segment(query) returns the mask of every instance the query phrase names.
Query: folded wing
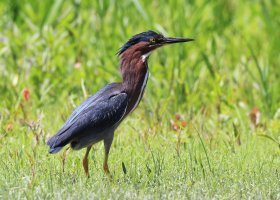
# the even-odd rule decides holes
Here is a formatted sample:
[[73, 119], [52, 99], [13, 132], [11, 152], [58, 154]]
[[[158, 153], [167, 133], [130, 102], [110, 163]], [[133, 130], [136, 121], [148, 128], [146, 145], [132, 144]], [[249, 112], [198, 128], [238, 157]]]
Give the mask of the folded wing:
[[106, 86], [94, 95], [89, 98], [83, 103], [74, 111], [61, 129], [54, 136], [49, 139], [47, 143], [50, 147], [49, 152], [54, 153], [58, 152], [59, 150], [72, 141], [81, 137], [85, 136], [85, 134], [96, 134], [100, 133], [108, 128], [112, 127], [120, 121], [125, 114], [128, 102], [126, 93], [115, 89], [114, 85], [112, 84]]

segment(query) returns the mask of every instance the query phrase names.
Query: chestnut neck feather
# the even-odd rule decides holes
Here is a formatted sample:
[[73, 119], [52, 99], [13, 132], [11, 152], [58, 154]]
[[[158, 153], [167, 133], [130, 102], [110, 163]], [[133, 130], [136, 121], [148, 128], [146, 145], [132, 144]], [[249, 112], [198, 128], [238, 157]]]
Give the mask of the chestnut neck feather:
[[148, 76], [148, 67], [147, 62], [145, 59], [141, 59], [144, 54], [143, 49], [139, 48], [144, 45], [140, 43], [135, 45], [133, 46], [135, 47], [127, 49], [126, 51], [121, 54], [121, 72], [123, 79], [122, 85], [124, 90], [125, 90], [128, 95], [129, 100], [127, 109], [126, 114], [127, 114], [134, 110], [137, 106], [142, 98], [145, 88]]

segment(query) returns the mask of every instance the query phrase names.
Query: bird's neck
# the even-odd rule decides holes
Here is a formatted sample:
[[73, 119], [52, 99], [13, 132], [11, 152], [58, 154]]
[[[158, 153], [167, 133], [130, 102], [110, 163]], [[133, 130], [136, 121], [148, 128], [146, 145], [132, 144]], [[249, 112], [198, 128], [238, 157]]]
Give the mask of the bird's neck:
[[124, 52], [121, 56], [121, 72], [123, 80], [122, 84], [124, 89], [127, 93], [129, 98], [129, 102], [127, 110], [127, 114], [128, 113], [132, 111], [137, 107], [139, 103], [142, 98], [148, 78], [149, 73], [148, 70], [148, 66], [147, 61], [148, 55], [142, 55], [140, 51], [131, 52], [127, 51], [129, 52]]

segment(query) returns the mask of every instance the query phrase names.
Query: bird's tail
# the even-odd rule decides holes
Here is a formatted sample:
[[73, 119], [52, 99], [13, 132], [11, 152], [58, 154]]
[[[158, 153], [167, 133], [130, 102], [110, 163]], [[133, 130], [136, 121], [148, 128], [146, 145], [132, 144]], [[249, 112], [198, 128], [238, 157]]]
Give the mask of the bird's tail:
[[61, 145], [57, 144], [57, 140], [58, 142], [60, 138], [59, 139], [59, 135], [54, 135], [54, 136], [50, 138], [47, 142], [47, 144], [50, 148], [48, 152], [52, 154], [57, 153], [65, 146], [63, 145]]

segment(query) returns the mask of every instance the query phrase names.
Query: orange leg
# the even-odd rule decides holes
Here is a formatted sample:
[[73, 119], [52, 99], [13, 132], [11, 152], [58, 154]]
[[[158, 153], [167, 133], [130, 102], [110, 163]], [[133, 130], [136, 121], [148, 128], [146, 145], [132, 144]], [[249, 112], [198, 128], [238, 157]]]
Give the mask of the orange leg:
[[108, 164], [108, 160], [110, 149], [113, 139], [113, 135], [112, 133], [111, 137], [104, 139], [104, 141], [105, 155], [103, 167], [105, 174], [110, 175], [109, 167]]
[[88, 147], [87, 146], [85, 157], [84, 155], [83, 162], [83, 167], [86, 175], [89, 179], [89, 175], [88, 160], [88, 156], [90, 151], [92, 147], [92, 145]]
[[108, 154], [105, 154], [105, 157], [103, 167], [105, 174], [109, 175], [110, 173], [108, 165]]

